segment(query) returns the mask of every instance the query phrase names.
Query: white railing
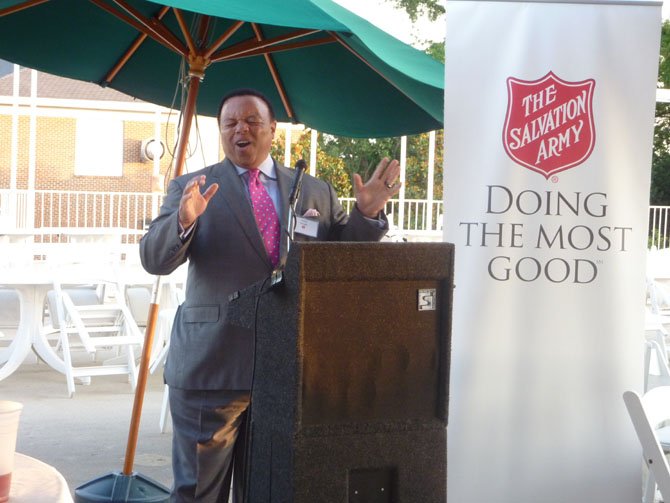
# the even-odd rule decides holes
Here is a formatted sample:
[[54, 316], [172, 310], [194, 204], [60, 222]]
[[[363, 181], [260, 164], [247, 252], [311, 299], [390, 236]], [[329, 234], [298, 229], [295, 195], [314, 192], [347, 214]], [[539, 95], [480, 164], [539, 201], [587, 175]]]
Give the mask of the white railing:
[[[137, 230], [143, 230], [156, 214], [163, 196], [157, 193], [109, 192], [43, 190], [35, 191], [0, 189], [0, 235], [2, 228], [13, 229], [80, 227], [86, 228], [109, 227]], [[42, 235], [45, 240], [58, 243], [58, 234]], [[130, 232], [126, 239], [136, 239]]]
[[[401, 201], [397, 199], [388, 200], [385, 210], [388, 217], [391, 230], [399, 232], [409, 238], [420, 239], [424, 238], [432, 240], [442, 238], [443, 202], [436, 200], [403, 199], [401, 208]], [[355, 202], [355, 198], [341, 198], [340, 200], [345, 210], [350, 212]], [[402, 221], [398, 220], [402, 214]]]
[[[59, 191], [41, 190], [33, 191], [0, 189], [0, 227], [10, 228], [75, 227], [119, 227], [131, 229], [144, 229], [154, 216], [163, 196], [155, 193], [72, 191]], [[400, 200], [393, 199], [388, 202], [386, 209], [392, 228], [403, 231], [439, 232], [442, 227], [442, 201], [433, 201], [410, 199], [405, 199], [401, 213]], [[342, 198], [341, 202], [347, 212], [351, 211], [355, 198]], [[403, 213], [403, 222], [398, 222], [398, 216]]]
[[650, 206], [649, 211], [649, 242], [648, 247], [651, 248], [664, 249], [670, 247], [670, 206]]
[[[157, 214], [163, 195], [156, 193], [74, 191], [40, 190], [35, 191], [0, 189], [0, 235], [3, 229], [18, 229], [76, 227], [115, 227], [141, 231]], [[442, 239], [443, 201], [408, 199], [403, 200], [393, 199], [387, 203], [386, 210], [392, 230], [411, 240], [429, 240]], [[649, 247], [655, 247], [659, 249], [670, 248], [670, 206], [649, 206]], [[347, 212], [351, 211], [355, 198], [342, 198], [341, 202]], [[138, 237], [129, 234], [124, 242], [133, 242]], [[57, 243], [57, 236], [43, 238]]]

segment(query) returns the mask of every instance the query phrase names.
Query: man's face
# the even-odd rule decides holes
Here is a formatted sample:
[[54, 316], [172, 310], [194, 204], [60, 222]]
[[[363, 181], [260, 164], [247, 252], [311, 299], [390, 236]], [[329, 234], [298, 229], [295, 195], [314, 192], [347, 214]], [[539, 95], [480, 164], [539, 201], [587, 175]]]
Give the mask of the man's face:
[[269, 155], [276, 127], [276, 121], [270, 119], [269, 111], [264, 101], [255, 96], [237, 96], [227, 100], [222, 108], [220, 122], [220, 129], [223, 149], [226, 157], [238, 166], [249, 169], [256, 169]]

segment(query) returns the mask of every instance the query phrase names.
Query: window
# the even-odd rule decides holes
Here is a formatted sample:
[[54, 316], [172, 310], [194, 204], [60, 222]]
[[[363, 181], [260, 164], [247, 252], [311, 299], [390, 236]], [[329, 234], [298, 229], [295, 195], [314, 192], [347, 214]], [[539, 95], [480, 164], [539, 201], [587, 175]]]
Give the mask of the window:
[[74, 175], [85, 176], [123, 176], [123, 124], [121, 120], [95, 117], [85, 117], [77, 119], [76, 136], [75, 167]]

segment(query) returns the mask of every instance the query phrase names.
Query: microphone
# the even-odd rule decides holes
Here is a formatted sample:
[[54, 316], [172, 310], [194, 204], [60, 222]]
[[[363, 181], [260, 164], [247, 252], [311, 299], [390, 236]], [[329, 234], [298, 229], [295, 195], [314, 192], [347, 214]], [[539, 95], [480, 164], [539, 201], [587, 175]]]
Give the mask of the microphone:
[[289, 197], [289, 206], [293, 208], [298, 198], [301, 188], [302, 179], [307, 168], [307, 164], [304, 159], [300, 159], [296, 162], [295, 169], [296, 173], [295, 174], [293, 183]]

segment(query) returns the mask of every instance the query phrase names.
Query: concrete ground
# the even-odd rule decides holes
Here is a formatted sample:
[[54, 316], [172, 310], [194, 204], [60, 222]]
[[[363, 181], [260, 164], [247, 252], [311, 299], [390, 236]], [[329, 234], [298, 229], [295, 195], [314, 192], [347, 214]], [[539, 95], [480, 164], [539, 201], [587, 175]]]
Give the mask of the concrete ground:
[[[17, 451], [36, 458], [53, 466], [65, 477], [72, 493], [82, 484], [107, 474], [123, 469], [134, 397], [134, 393], [126, 376], [94, 376], [89, 385], [77, 385], [73, 398], [68, 398], [66, 383], [63, 375], [44, 364], [28, 362], [20, 366], [18, 370], [0, 382], [0, 399], [17, 401], [23, 403], [17, 442]], [[164, 433], [160, 433], [159, 420], [163, 392], [162, 373], [158, 372], [148, 378], [133, 470], [170, 488], [172, 482], [171, 465], [171, 428]]]

